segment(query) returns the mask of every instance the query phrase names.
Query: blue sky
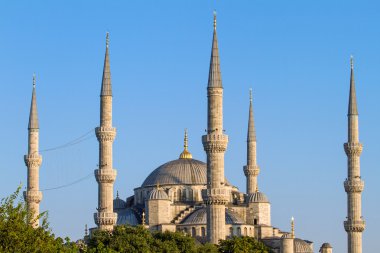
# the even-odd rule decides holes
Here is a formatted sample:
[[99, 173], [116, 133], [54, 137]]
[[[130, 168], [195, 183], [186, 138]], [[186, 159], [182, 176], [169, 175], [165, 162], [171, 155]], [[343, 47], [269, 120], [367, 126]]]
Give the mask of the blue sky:
[[[170, 160], [176, 159], [181, 152], [184, 127], [189, 129], [189, 148], [195, 159], [206, 160], [200, 138], [206, 127], [206, 89], [212, 34], [212, 13], [215, 8], [218, 14], [218, 34], [224, 90], [224, 125], [230, 140], [226, 157], [226, 177], [245, 192], [243, 168], [246, 153], [245, 146], [249, 99], [248, 90], [253, 87], [255, 116], [258, 144], [258, 162], [261, 168], [258, 188], [267, 194], [272, 204], [272, 224], [283, 230], [290, 230], [290, 216], [296, 218], [296, 235], [315, 242], [315, 252], [325, 240], [332, 244], [335, 252], [344, 252], [346, 248], [346, 234], [343, 228], [343, 221], [346, 216], [346, 195], [342, 186], [347, 173], [343, 144], [346, 140], [349, 79], [349, 58], [351, 54], [355, 56], [355, 71], [360, 118], [360, 138], [364, 146], [361, 163], [365, 189], [363, 193], [363, 214], [368, 226], [363, 235], [363, 252], [375, 252], [377, 231], [380, 226], [377, 181], [380, 175], [377, 164], [379, 133], [380, 36], [378, 32], [380, 4], [375, 1], [197, 1], [0, 1], [0, 69], [2, 93], [0, 101], [2, 115], [0, 151], [2, 155], [0, 185], [0, 196], [6, 196], [15, 190], [20, 182], [26, 185], [26, 169], [22, 157], [27, 151], [27, 125], [32, 85], [32, 73], [37, 74], [37, 93], [40, 122], [40, 146], [42, 150], [69, 142], [96, 127], [99, 121], [99, 96], [105, 47], [105, 32], [110, 31], [110, 52], [114, 99], [114, 124], [117, 128], [117, 137], [114, 144], [114, 167], [119, 171], [115, 186], [123, 199], [130, 196], [152, 170]], [[54, 234], [79, 239], [84, 233], [84, 225], [94, 226], [93, 217], [97, 203], [97, 183], [91, 176], [82, 182], [63, 189], [45, 191], [41, 209], [49, 211], [49, 218]], [[43, 153], [43, 162], [40, 172], [40, 188], [44, 189], [67, 184], [92, 173], [96, 166], [98, 144], [93, 134], [89, 139], [71, 147]]]

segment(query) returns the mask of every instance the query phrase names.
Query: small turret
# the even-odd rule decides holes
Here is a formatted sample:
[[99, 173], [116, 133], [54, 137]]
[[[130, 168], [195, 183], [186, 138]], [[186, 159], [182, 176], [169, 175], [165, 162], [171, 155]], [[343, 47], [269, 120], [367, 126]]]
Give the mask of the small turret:
[[333, 253], [332, 246], [328, 243], [323, 243], [319, 251], [321, 253]]

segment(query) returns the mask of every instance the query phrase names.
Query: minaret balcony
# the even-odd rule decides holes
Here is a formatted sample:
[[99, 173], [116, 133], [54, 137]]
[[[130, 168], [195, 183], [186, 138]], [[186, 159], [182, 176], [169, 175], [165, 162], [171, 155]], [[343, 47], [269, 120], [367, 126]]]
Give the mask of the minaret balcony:
[[259, 174], [260, 170], [259, 166], [255, 165], [247, 165], [243, 167], [243, 169], [245, 176], [257, 176]]
[[98, 213], [94, 213], [94, 218], [95, 224], [99, 226], [104, 225], [115, 225], [117, 220], [117, 213], [105, 212], [100, 212]]
[[225, 205], [228, 203], [230, 194], [230, 190], [226, 188], [214, 188], [210, 189], [206, 189], [202, 190], [202, 196], [206, 205]]
[[95, 130], [96, 135], [99, 142], [107, 141], [111, 141], [111, 142], [115, 139], [116, 135], [116, 128], [112, 127], [97, 127]]
[[97, 169], [94, 171], [95, 177], [98, 183], [113, 183], [115, 180], [117, 175], [117, 171], [113, 169], [111, 170]]
[[344, 227], [346, 232], [363, 232], [365, 228], [366, 224], [364, 220], [352, 221], [354, 220], [346, 220], [348, 221], [344, 221]]
[[29, 155], [24, 155], [24, 161], [26, 165], [28, 168], [33, 167], [39, 167], [41, 165], [42, 161], [42, 156], [40, 155], [36, 152], [37, 153], [27, 154]]
[[42, 192], [40, 191], [30, 190], [32, 191], [24, 191], [23, 194], [24, 200], [28, 203], [40, 203], [40, 202], [42, 199]]
[[354, 179], [346, 179], [344, 182], [344, 187], [346, 192], [349, 193], [359, 193], [363, 191], [364, 187], [364, 181], [358, 178]]
[[228, 135], [222, 134], [224, 133], [213, 132], [202, 136], [202, 141], [204, 148], [204, 150], [208, 153], [216, 153], [225, 152], [225, 151], [227, 147], [228, 139]]
[[355, 142], [347, 142], [349, 143], [344, 143], [344, 148], [346, 155], [350, 157], [351, 156], [360, 156], [361, 152], [362, 152], [363, 146], [361, 143]]

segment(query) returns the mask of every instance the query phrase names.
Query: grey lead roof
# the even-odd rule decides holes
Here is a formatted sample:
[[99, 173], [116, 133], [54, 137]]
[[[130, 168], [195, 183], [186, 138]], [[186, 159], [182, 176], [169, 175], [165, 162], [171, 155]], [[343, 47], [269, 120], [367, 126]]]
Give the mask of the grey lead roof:
[[356, 98], [355, 84], [354, 77], [353, 59], [351, 56], [351, 68], [350, 83], [350, 87], [349, 102], [348, 115], [358, 115], [357, 103]]
[[30, 110], [29, 120], [28, 129], [39, 129], [38, 115], [37, 110], [36, 94], [35, 81], [35, 77], [33, 77], [33, 86], [31, 103]]
[[[161, 185], [207, 185], [207, 167], [205, 163], [195, 159], [178, 159], [166, 163], [160, 166], [156, 169], [150, 173], [141, 186], [141, 187]], [[229, 185], [229, 182], [225, 179], [226, 184]]]
[[111, 74], [110, 72], [109, 53], [109, 34], [107, 31], [106, 40], [106, 49], [104, 63], [103, 73], [101, 91], [101, 96], [112, 96]]
[[218, 87], [222, 88], [222, 82], [221, 75], [219, 58], [218, 45], [216, 29], [216, 17], [214, 14], [214, 30], [213, 35], [212, 50], [211, 54], [210, 65], [208, 83], [208, 87]]
[[[184, 225], [197, 224], [206, 224], [207, 222], [207, 211], [205, 207], [197, 209], [188, 215], [188, 216], [180, 223]], [[244, 221], [236, 214], [227, 209], [226, 208], [225, 223], [228, 224], [244, 224]]]

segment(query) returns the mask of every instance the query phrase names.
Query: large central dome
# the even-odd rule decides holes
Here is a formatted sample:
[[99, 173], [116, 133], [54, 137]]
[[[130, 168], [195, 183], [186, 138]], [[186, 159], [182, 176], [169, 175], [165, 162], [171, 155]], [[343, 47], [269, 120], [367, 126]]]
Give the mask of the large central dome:
[[177, 184], [186, 185], [195, 185], [193, 184], [206, 185], [207, 183], [207, 167], [205, 163], [198, 160], [192, 159], [180, 159], [182, 158], [165, 163], [160, 166], [151, 173], [145, 180], [142, 185], [142, 187], [158, 185], [179, 185]]

